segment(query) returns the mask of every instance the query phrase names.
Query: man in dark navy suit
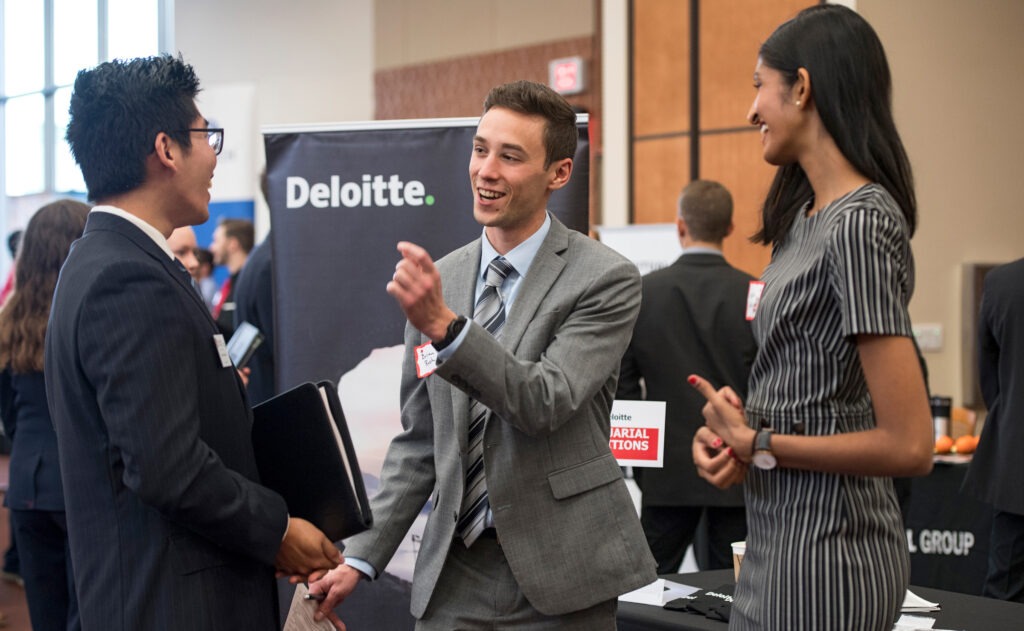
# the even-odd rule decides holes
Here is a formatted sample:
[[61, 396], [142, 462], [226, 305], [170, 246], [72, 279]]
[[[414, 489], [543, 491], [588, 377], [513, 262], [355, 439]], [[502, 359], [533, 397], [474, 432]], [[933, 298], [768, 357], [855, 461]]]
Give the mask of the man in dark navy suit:
[[319, 574], [342, 560], [337, 548], [311, 523], [288, 516], [284, 499], [259, 484], [250, 437], [251, 415], [242, 385], [215, 324], [183, 267], [175, 259], [166, 239], [175, 228], [207, 221], [212, 179], [224, 131], [210, 128], [194, 104], [199, 82], [190, 66], [171, 56], [104, 63], [77, 76], [71, 101], [67, 138], [96, 206], [90, 213], [83, 237], [74, 245], [58, 281], [47, 335], [45, 370], [48, 399], [58, 438], [69, 534], [83, 629], [126, 631], [138, 629], [277, 629], [274, 568], [291, 575]]
[[988, 412], [981, 438], [964, 483], [965, 488], [994, 508], [986, 581], [982, 595], [1024, 603], [1024, 484], [1024, 460], [1020, 457], [1024, 446], [1024, 317], [1024, 258], [991, 270], [985, 278], [978, 325], [978, 353], [980, 386]]

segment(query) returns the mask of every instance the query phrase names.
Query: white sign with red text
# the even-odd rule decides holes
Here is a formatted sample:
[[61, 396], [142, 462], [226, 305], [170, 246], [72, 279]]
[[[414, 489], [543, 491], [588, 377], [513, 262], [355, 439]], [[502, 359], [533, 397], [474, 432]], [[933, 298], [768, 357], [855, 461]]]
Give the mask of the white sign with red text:
[[611, 424], [610, 447], [613, 454], [622, 466], [662, 468], [663, 464], [665, 420], [666, 403], [659, 401], [614, 400], [610, 416]]

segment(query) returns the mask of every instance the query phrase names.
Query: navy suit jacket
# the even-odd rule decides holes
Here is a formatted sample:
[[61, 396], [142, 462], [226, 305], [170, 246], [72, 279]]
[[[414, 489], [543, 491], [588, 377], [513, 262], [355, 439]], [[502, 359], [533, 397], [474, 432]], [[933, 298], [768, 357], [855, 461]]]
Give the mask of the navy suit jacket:
[[55, 292], [47, 334], [45, 372], [48, 397], [58, 441], [65, 492], [68, 528], [83, 630], [124, 631], [140, 629], [277, 629], [276, 594], [272, 565], [288, 522], [284, 499], [258, 484], [250, 436], [251, 413], [233, 365], [223, 366], [213, 339], [218, 330], [184, 270], [135, 225], [112, 214], [92, 211], [82, 238], [73, 245]]
[[9, 471], [9, 486], [5, 496], [5, 505], [12, 509], [25, 510], [64, 511], [64, 505], [56, 438], [47, 405], [44, 377], [42, 372], [23, 373], [13, 374], [8, 367], [0, 373], [0, 414], [6, 434], [13, 442]]
[[235, 286], [234, 296], [235, 300], [234, 325], [236, 329], [242, 322], [247, 321], [261, 331], [265, 337], [263, 342], [253, 355], [249, 363], [250, 373], [247, 391], [251, 402], [257, 404], [271, 398], [277, 393], [275, 387], [274, 348], [274, 318], [271, 235], [269, 233], [263, 241], [254, 248], [238, 276]]
[[1021, 365], [1024, 354], [1024, 258], [991, 270], [985, 277], [978, 327], [978, 353], [980, 385], [988, 413], [978, 447], [964, 482], [964, 487], [999, 510], [1024, 516], [1024, 459], [1020, 456], [1024, 447], [1024, 370]]
[[705, 399], [685, 381], [690, 374], [699, 374], [717, 388], [730, 385], [742, 399], [746, 398], [749, 373], [757, 348], [749, 322], [745, 318], [746, 300], [751, 276], [730, 266], [722, 256], [709, 253], [693, 253], [682, 256], [671, 265], [644, 276], [640, 312], [630, 344], [623, 358], [617, 393], [617, 399], [641, 399], [640, 378], [646, 383], [646, 400], [666, 402], [664, 468], [635, 468], [634, 475], [641, 491], [643, 506], [743, 506], [742, 487], [737, 486], [725, 491], [717, 489], [698, 476], [692, 458], [691, 444], [697, 429], [705, 423], [702, 414]]

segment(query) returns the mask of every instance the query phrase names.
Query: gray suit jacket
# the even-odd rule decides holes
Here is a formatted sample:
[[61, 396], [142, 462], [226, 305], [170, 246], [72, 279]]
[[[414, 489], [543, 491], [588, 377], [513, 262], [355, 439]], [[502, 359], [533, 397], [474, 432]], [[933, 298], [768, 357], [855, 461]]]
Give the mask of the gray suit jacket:
[[[412, 327], [407, 328], [401, 395], [403, 432], [393, 440], [383, 468], [381, 490], [373, 500], [374, 528], [350, 540], [346, 553], [383, 569], [429, 497], [433, 502], [416, 565], [411, 608], [416, 618], [425, 613], [450, 545], [463, 545], [454, 532], [463, 493], [469, 398], [474, 397], [493, 410], [485, 430], [485, 467], [489, 496], [502, 549], [525, 596], [541, 612], [552, 616], [585, 608], [655, 580], [655, 566], [619, 468], [609, 449], [609, 415], [622, 354], [628, 343], [639, 306], [640, 284], [636, 266], [605, 246], [569, 229], [552, 217], [552, 225], [513, 303], [500, 342], [472, 322], [459, 348], [430, 377], [417, 379], [412, 349], [428, 341]], [[471, 316], [481, 248], [479, 239], [438, 261], [446, 301], [456, 311]]]
[[251, 414], [234, 366], [222, 367], [213, 339], [217, 327], [185, 273], [136, 226], [110, 213], [92, 212], [82, 238], [74, 244], [59, 278], [49, 321], [45, 354], [46, 389], [57, 437], [66, 501], [67, 523], [83, 630], [132, 631], [139, 629], [277, 629], [275, 585], [272, 564], [287, 525], [287, 510], [282, 497], [256, 483], [257, 475], [250, 436]]

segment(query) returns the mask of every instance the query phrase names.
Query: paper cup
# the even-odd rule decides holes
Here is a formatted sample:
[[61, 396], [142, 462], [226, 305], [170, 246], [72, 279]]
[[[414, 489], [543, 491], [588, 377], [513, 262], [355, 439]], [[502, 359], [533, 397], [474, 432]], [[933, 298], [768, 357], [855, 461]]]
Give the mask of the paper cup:
[[734, 577], [737, 582], [746, 546], [745, 541], [731, 543], [734, 568]]

